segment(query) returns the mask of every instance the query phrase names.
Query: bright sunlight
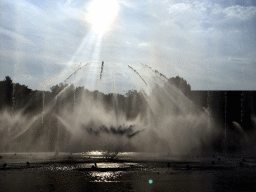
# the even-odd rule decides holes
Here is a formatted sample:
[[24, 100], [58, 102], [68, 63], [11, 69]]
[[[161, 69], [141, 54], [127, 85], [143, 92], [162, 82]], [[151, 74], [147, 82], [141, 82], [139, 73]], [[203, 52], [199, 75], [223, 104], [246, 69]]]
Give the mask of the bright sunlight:
[[93, 26], [93, 31], [98, 34], [102, 34], [113, 20], [117, 13], [118, 9], [118, 7], [117, 0], [93, 0], [88, 9], [89, 11], [90, 16], [90, 20]]

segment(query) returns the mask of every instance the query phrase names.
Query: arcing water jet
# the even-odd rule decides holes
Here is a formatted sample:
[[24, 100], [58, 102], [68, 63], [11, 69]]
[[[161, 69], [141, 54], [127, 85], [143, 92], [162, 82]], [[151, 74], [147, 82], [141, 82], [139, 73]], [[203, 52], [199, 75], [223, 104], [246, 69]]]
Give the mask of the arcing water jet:
[[[180, 90], [171, 85], [165, 84], [163, 87], [147, 75], [142, 75], [132, 67], [128, 65], [131, 72], [140, 78], [144, 83], [137, 86], [140, 92], [134, 93], [127, 97], [113, 94], [108, 96], [96, 91], [92, 92], [87, 90], [81, 89], [70, 90], [70, 86], [67, 86], [55, 96], [51, 102], [45, 108], [44, 115], [44, 122], [38, 125], [38, 122], [31, 125], [28, 131], [23, 132], [16, 138], [27, 147], [29, 144], [31, 147], [38, 145], [37, 150], [40, 146], [47, 145], [46, 150], [53, 149], [57, 140], [60, 151], [72, 151], [99, 150], [111, 151], [126, 150], [157, 152], [169, 153], [170, 151], [174, 154], [200, 153], [201, 147], [210, 144], [209, 140], [214, 137], [215, 131], [208, 128], [208, 115], [204, 112], [198, 112]], [[65, 79], [64, 83], [73, 76], [79, 76], [76, 78], [80, 78], [78, 71], [83, 67], [80, 67]], [[165, 76], [149, 67], [147, 67], [155, 72], [157, 79], [166, 80]], [[102, 77], [104, 63], [102, 62], [101, 66], [100, 81]], [[128, 113], [137, 113], [128, 119]], [[26, 133], [35, 138], [27, 139]], [[115, 103], [112, 99], [113, 95], [117, 98]], [[76, 103], [72, 96], [76, 93]], [[96, 97], [99, 93], [102, 97]], [[111, 78], [114, 79], [114, 73]], [[84, 67], [89, 65], [88, 62]], [[61, 113], [55, 112], [60, 110]], [[148, 90], [148, 94], [144, 93]], [[115, 83], [112, 79], [112, 84]], [[57, 102], [56, 96], [59, 102]]]

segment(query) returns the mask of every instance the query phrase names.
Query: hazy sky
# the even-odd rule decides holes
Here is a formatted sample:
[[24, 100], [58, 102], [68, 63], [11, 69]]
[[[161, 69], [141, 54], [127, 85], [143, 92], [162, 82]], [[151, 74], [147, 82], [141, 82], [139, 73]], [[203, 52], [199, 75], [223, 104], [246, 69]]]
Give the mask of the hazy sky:
[[[9, 75], [16, 82], [27, 85], [33, 89], [40, 89], [44, 86], [48, 87], [62, 82], [78, 69], [82, 67], [70, 82], [78, 82], [95, 86], [99, 80], [101, 61], [105, 61], [102, 81], [109, 85], [108, 89], [112, 89], [113, 82], [119, 87], [128, 89], [132, 87], [130, 65], [146, 78], [147, 74], [141, 63], [145, 63], [168, 77], [180, 76], [187, 80], [194, 90], [256, 90], [256, 68], [255, 64], [256, 58], [256, 1], [250, 0], [150, 0], [57, 0], [0, 0], [0, 80]], [[86, 63], [93, 61], [89, 66], [83, 67]], [[83, 76], [83, 79], [79, 79], [75, 76]]]

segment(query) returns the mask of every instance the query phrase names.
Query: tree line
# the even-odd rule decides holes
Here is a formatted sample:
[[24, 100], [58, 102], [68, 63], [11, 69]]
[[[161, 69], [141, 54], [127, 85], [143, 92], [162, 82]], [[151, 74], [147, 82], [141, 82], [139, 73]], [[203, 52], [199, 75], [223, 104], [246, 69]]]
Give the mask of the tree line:
[[[91, 91], [88, 90], [83, 87], [75, 87], [74, 85], [70, 85], [62, 83], [52, 86], [49, 91], [33, 90], [29, 88], [25, 85], [21, 85], [18, 83], [13, 83], [12, 79], [7, 75], [4, 80], [0, 82], [0, 111], [7, 108], [14, 112], [18, 110], [23, 110], [23, 113], [29, 114], [30, 113], [37, 113], [41, 112], [43, 107], [48, 105], [52, 105], [56, 97], [60, 99], [62, 103], [74, 103], [76, 98], [77, 100], [84, 92], [88, 95], [92, 95], [94, 99], [101, 98], [106, 108], [116, 108], [117, 111], [121, 111], [126, 112], [127, 118], [132, 118], [136, 117], [139, 113], [145, 109], [145, 105], [146, 103], [145, 98], [141, 92], [136, 90], [131, 90], [127, 91], [124, 95], [116, 93], [105, 94], [97, 90]], [[191, 86], [184, 79], [177, 76], [178, 77], [170, 78], [168, 82], [176, 86], [183, 91], [185, 95], [189, 95], [191, 90]], [[135, 102], [134, 106], [130, 105]], [[56, 103], [53, 105], [57, 105]]]
[[[75, 104], [81, 102], [84, 96], [92, 98], [95, 102], [100, 101], [106, 110], [112, 110], [116, 112], [116, 115], [125, 114], [127, 119], [134, 119], [140, 114], [142, 118], [145, 117], [148, 105], [147, 99], [143, 91], [131, 90], [127, 91], [124, 95], [116, 93], [105, 94], [97, 90], [91, 91], [82, 87], [75, 87], [75, 86], [62, 83], [52, 86], [49, 91], [33, 90], [28, 88], [28, 86], [17, 83], [13, 83], [10, 77], [6, 76], [4, 80], [0, 82], [0, 112], [6, 110], [14, 114], [19, 111], [28, 116], [34, 116], [42, 113], [43, 109], [51, 106], [52, 113], [59, 114], [64, 107], [70, 111], [74, 110]], [[182, 92], [182, 94], [191, 100], [200, 111], [208, 110], [209, 114], [209, 118], [215, 122], [215, 125], [221, 127], [222, 130], [226, 129], [236, 131], [233, 122], [238, 122], [246, 133], [256, 128], [256, 125], [252, 118], [255, 113], [256, 103], [255, 104], [256, 96], [255, 91], [192, 91], [189, 83], [184, 79], [178, 76], [169, 78], [167, 82], [168, 84], [172, 85]], [[163, 89], [167, 89], [167, 84], [165, 84]], [[216, 142], [216, 146], [220, 144], [220, 142]], [[161, 106], [165, 106], [163, 102]]]

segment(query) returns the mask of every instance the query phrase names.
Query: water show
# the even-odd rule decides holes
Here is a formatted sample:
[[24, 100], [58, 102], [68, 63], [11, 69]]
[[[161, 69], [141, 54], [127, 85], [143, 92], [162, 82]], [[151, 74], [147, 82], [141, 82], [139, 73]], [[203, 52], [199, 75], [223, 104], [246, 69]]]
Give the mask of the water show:
[[140, 2], [132, 0], [72, 0], [35, 2], [30, 0], [12, 1], [4, 0], [0, 7], [2, 13], [0, 31], [0, 191], [241, 191], [255, 191], [254, 180], [256, 173], [256, 124], [255, 45], [251, 39], [255, 39], [254, 22], [256, 15], [256, 4], [252, 2], [237, 1], [227, 2], [209, 0], [192, 2], [183, 0], [154, 1], [150, 0]]

